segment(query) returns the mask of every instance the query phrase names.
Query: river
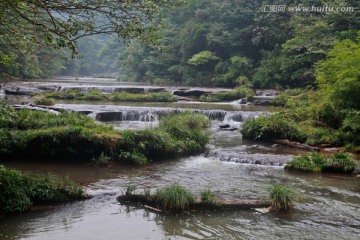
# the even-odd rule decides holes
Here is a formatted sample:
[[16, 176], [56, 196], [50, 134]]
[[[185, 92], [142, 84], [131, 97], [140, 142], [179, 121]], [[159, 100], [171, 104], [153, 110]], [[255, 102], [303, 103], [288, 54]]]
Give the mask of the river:
[[[360, 239], [360, 179], [353, 175], [311, 174], [288, 172], [283, 169], [284, 164], [293, 156], [303, 152], [293, 149], [269, 144], [243, 140], [239, 131], [224, 131], [219, 128], [220, 124], [228, 123], [232, 126], [239, 127], [242, 121], [226, 118], [212, 120], [211, 141], [206, 152], [202, 155], [153, 163], [143, 167], [135, 167], [116, 164], [109, 168], [97, 168], [80, 165], [41, 162], [37, 163], [2, 161], [4, 165], [21, 170], [42, 173], [52, 173], [65, 176], [82, 184], [94, 198], [83, 201], [37, 208], [22, 215], [10, 216], [0, 219], [0, 240], [14, 240], [27, 239], [32, 240], [49, 239], [53, 240], [74, 239], [78, 240], [115, 239], [244, 239]], [[275, 183], [285, 183], [294, 187], [304, 195], [304, 201], [297, 204], [293, 210], [285, 213], [270, 213], [262, 214], [255, 211], [211, 211], [197, 212], [193, 211], [180, 214], [163, 214], [140, 208], [120, 205], [116, 200], [116, 196], [122, 193], [129, 184], [137, 186], [137, 193], [141, 193], [146, 189], [150, 189], [153, 193], [159, 188], [172, 183], [178, 183], [198, 195], [203, 191], [209, 189], [219, 197], [230, 198], [265, 198], [269, 187]], [[115, 121], [110, 123], [120, 129], [152, 127], [157, 125], [156, 119], [152, 122], [130, 121]], [[230, 104], [204, 105], [192, 103], [190, 109], [212, 109], [228, 111], [233, 114], [240, 110]], [[240, 114], [244, 117], [255, 113], [260, 114], [266, 109], [242, 107]], [[65, 108], [80, 108], [85, 106], [67, 102], [55, 106]], [[157, 106], [151, 106], [158, 109], [182, 108], [178, 106]], [[114, 106], [123, 109], [124, 106]]]

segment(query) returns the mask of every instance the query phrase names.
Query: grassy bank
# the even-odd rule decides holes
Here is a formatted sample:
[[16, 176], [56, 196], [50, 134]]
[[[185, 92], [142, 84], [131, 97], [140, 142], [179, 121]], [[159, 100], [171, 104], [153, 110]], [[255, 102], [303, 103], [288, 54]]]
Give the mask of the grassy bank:
[[141, 164], [160, 159], [173, 158], [195, 154], [203, 152], [209, 139], [208, 127], [209, 121], [206, 116], [187, 112], [178, 115], [168, 116], [160, 121], [159, 127], [138, 131], [131, 130], [123, 131], [117, 131], [108, 126], [97, 124], [91, 118], [74, 113], [66, 112], [56, 115], [52, 113], [26, 110], [15, 111], [9, 107], [2, 105], [0, 119], [0, 156], [9, 158], [54, 160], [83, 161], [96, 164], [106, 162], [106, 160]]
[[172, 94], [168, 92], [151, 93], [141, 94], [136, 94], [124, 92], [117, 92], [109, 94], [105, 94], [97, 90], [91, 90], [87, 92], [83, 92], [79, 90], [68, 89], [64, 91], [51, 93], [46, 95], [46, 98], [60, 99], [79, 100], [103, 100], [107, 101], [130, 102], [175, 102], [176, 98]]
[[285, 102], [285, 106], [280, 112], [267, 117], [261, 117], [245, 122], [242, 127], [241, 132], [245, 138], [256, 140], [266, 140], [280, 138], [284, 138], [301, 142], [313, 146], [318, 146], [325, 144], [332, 146], [336, 146], [345, 147], [350, 150], [358, 149], [360, 145], [360, 111], [353, 109], [338, 109], [332, 102], [323, 100], [319, 92], [314, 92], [310, 91], [297, 96], [289, 97]]
[[200, 98], [201, 101], [206, 102], [213, 102], [230, 101], [237, 100], [243, 98], [252, 98], [254, 95], [254, 91], [250, 88], [246, 86], [240, 86], [242, 87], [238, 87], [233, 90], [225, 92], [220, 92], [202, 95]]
[[63, 179], [49, 175], [35, 175], [23, 174], [20, 172], [2, 167], [0, 167], [0, 214], [19, 213], [29, 210], [31, 206], [40, 204], [62, 202], [73, 200], [82, 199], [86, 197], [81, 187], [67, 179]]

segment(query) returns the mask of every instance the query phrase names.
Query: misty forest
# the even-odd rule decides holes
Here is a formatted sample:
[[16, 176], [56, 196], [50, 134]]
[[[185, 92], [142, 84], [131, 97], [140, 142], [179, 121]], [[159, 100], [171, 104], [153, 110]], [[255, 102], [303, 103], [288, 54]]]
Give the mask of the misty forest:
[[125, 239], [357, 239], [360, 233], [360, 3], [356, 0], [126, 0], [113, 1], [107, 0], [0, 0], [0, 239]]

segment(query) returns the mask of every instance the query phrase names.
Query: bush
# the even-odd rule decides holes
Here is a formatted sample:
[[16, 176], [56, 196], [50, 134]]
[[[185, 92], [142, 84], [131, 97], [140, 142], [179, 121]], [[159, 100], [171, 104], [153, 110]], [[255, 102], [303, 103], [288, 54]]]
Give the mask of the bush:
[[303, 171], [314, 172], [342, 172], [349, 173], [353, 172], [356, 166], [358, 166], [358, 162], [352, 158], [349, 154], [345, 153], [336, 153], [331, 156], [331, 158], [328, 158], [321, 154], [315, 152], [309, 155], [302, 155], [294, 157], [293, 160], [289, 161], [286, 166], [286, 169], [290, 169]]
[[244, 138], [255, 140], [259, 140], [282, 139], [284, 138], [292, 140], [302, 140], [304, 137], [302, 133], [298, 130], [298, 126], [293, 120], [287, 119], [282, 113], [277, 113], [267, 117], [265, 116], [261, 116], [257, 118], [246, 121], [242, 126], [241, 130], [240, 130]]
[[323, 166], [327, 164], [328, 163], [327, 159], [324, 155], [314, 152], [309, 155], [305, 155], [295, 156], [291, 161], [287, 163], [286, 168], [287, 169], [291, 169], [303, 171], [314, 172], [320, 172], [323, 170]]
[[296, 201], [299, 200], [299, 194], [292, 188], [288, 186], [279, 184], [274, 184], [269, 190], [269, 195], [271, 202], [271, 210], [276, 211], [286, 211], [293, 207]]
[[40, 105], [51, 106], [55, 104], [55, 101], [52, 99], [47, 97], [43, 97], [45, 98], [42, 98], [34, 100], [34, 102], [35, 104]]
[[233, 90], [225, 92], [221, 92], [209, 94], [202, 95], [200, 98], [201, 101], [208, 102], [215, 102], [228, 101], [237, 100], [243, 98], [252, 98], [255, 94], [253, 90], [250, 87], [246, 86], [241, 86], [239, 87], [238, 87]]
[[201, 193], [201, 199], [202, 203], [213, 205], [218, 205], [219, 203], [219, 201], [213, 192], [208, 189], [208, 190]]
[[40, 175], [29, 175], [23, 174], [17, 171], [8, 169], [0, 166], [0, 213], [20, 213], [26, 211], [34, 204], [38, 204], [48, 202], [59, 202], [68, 201], [74, 199], [80, 199], [85, 197], [84, 192], [81, 187], [67, 179], [61, 179], [57, 177], [49, 175], [48, 176]]
[[329, 171], [344, 172], [350, 173], [353, 172], [358, 165], [358, 162], [354, 159], [347, 153], [336, 153], [332, 155], [332, 156], [329, 160], [329, 164], [326, 166], [324, 168], [325, 171]]
[[191, 205], [195, 203], [195, 199], [194, 195], [189, 192], [184, 188], [182, 186], [175, 184], [172, 185], [159, 190], [157, 190], [156, 194], [155, 199], [158, 205], [165, 211], [173, 212], [177, 212], [181, 211], [188, 210]]

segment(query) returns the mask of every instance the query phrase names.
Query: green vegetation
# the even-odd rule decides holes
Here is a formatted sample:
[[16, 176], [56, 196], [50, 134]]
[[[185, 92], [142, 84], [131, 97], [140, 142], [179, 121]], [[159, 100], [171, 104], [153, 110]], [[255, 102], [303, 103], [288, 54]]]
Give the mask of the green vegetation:
[[63, 99], [86, 100], [106, 100], [110, 101], [129, 102], [173, 102], [177, 100], [171, 93], [167, 92], [153, 93], [139, 94], [135, 94], [123, 92], [119, 92], [108, 94], [101, 93], [100, 91], [94, 89], [87, 92], [83, 92], [79, 90], [74, 90], [70, 89], [64, 91], [51, 93], [47, 95], [47, 98]]
[[249, 87], [245, 86], [242, 86], [238, 87], [233, 90], [225, 92], [221, 92], [203, 95], [200, 98], [201, 101], [208, 102], [215, 102], [228, 101], [237, 100], [243, 98], [251, 99], [254, 95], [254, 91]]
[[34, 103], [38, 105], [41, 105], [50, 106], [55, 104], [54, 100], [50, 98], [44, 97], [43, 98], [37, 99], [34, 100]]
[[173, 185], [166, 187], [162, 188], [164, 189], [157, 190], [156, 194], [155, 199], [158, 205], [164, 210], [170, 212], [175, 212], [187, 210], [195, 201], [195, 199], [194, 195], [187, 191], [186, 189], [181, 186], [177, 184], [173, 184]]
[[289, 161], [286, 166], [286, 169], [303, 171], [310, 172], [341, 172], [350, 173], [354, 171], [355, 167], [358, 167], [358, 162], [352, 158], [349, 154], [345, 153], [336, 153], [331, 156], [331, 158], [328, 158], [321, 154], [315, 152], [309, 155], [302, 155], [294, 157], [293, 160]]
[[5, 156], [15, 158], [37, 159], [77, 161], [88, 161], [96, 165], [107, 165], [110, 160], [132, 163], [141, 165], [154, 160], [192, 155], [203, 152], [209, 139], [207, 128], [209, 124], [208, 118], [204, 115], [187, 112], [178, 115], [168, 116], [160, 121], [159, 127], [138, 131], [129, 130], [125, 131], [117, 131], [108, 126], [95, 123], [93, 119], [76, 113], [64, 112], [57, 114], [47, 112], [23, 110], [17, 111], [3, 104], [0, 108], [2, 113], [0, 119], [0, 156]]
[[20, 213], [30, 209], [31, 206], [35, 204], [61, 202], [85, 198], [84, 192], [81, 187], [72, 182], [67, 179], [63, 179], [50, 175], [46, 176], [40, 175], [33, 175], [23, 174], [17, 171], [8, 169], [0, 166], [0, 213]]
[[276, 113], [269, 116], [261, 116], [255, 119], [248, 120], [242, 125], [241, 132], [244, 138], [256, 140], [262, 140], [281, 139], [285, 138], [293, 140], [299, 140], [303, 139], [303, 133], [298, 130], [298, 126], [296, 122], [288, 118], [281, 113]]
[[269, 197], [271, 201], [271, 210], [276, 211], [286, 211], [290, 209], [294, 206], [295, 202], [300, 199], [300, 196], [292, 187], [284, 185], [278, 184], [274, 184], [269, 190]]
[[219, 201], [213, 192], [208, 189], [208, 190], [205, 191], [201, 193], [201, 202], [206, 204], [213, 205], [215, 206], [219, 204]]
[[324, 6], [324, 0], [287, 0], [285, 12], [271, 12], [261, 11], [269, 5], [269, 0], [234, 0], [191, 0], [188, 4], [173, 11], [168, 12], [163, 22], [163, 28], [157, 32], [164, 37], [159, 40], [157, 46], [142, 43], [138, 41], [131, 42], [120, 54], [120, 66], [126, 75], [122, 79], [144, 82], [204, 86], [235, 87], [246, 82], [257, 88], [302, 88], [309, 85], [314, 86], [316, 72], [314, 63], [324, 59], [329, 51], [334, 45], [334, 40], [356, 39], [356, 31], [360, 30], [358, 9], [360, 5], [359, 1], [349, 0], [326, 1], [326, 6], [335, 9], [341, 6], [352, 6], [354, 11], [342, 12], [333, 11], [313, 12], [292, 12], [287, 9], [291, 7]]

